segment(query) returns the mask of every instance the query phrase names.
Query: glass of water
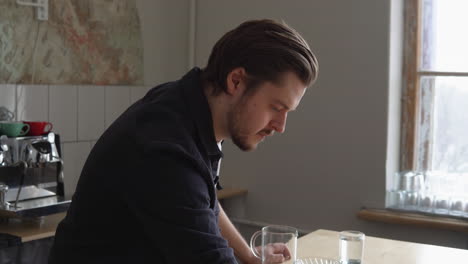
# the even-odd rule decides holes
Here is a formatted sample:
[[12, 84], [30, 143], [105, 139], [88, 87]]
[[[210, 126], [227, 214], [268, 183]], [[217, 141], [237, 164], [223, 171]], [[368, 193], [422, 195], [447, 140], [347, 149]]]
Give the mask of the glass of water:
[[362, 262], [363, 252], [364, 248], [365, 234], [361, 232], [357, 231], [343, 231], [339, 233], [339, 258], [342, 264], [361, 264]]

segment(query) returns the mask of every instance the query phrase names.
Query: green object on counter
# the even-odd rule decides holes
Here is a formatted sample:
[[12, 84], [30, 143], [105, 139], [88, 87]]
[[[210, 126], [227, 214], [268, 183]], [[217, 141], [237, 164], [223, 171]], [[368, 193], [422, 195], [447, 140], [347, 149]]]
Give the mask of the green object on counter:
[[23, 122], [0, 122], [0, 135], [5, 135], [9, 137], [14, 137], [26, 135], [29, 131], [30, 127], [28, 124], [24, 124]]

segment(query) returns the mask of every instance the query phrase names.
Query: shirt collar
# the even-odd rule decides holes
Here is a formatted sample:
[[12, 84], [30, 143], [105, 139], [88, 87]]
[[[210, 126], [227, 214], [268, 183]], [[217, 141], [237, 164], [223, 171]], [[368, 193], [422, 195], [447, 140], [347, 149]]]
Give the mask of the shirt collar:
[[214, 155], [217, 156], [222, 157], [222, 153], [216, 141], [213, 124], [212, 116], [210, 108], [202, 87], [201, 75], [202, 71], [199, 67], [195, 67], [184, 76], [180, 81], [182, 87], [185, 95], [189, 110], [192, 116], [198, 131], [201, 142], [210, 156]]

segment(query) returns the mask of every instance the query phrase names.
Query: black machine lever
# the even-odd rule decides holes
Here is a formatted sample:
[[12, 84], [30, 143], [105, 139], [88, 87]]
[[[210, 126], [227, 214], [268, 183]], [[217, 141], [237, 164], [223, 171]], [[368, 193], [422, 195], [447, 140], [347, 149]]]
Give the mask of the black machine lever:
[[46, 141], [41, 141], [37, 142], [32, 144], [32, 145], [39, 153], [44, 154], [50, 154], [52, 151], [52, 147], [50, 142]]

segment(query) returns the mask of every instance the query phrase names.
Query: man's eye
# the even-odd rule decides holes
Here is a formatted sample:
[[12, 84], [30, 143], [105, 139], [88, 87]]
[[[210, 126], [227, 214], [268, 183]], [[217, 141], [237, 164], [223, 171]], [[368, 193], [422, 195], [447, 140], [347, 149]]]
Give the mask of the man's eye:
[[274, 106], [272, 106], [272, 109], [277, 112], [280, 112], [281, 110], [281, 108]]

